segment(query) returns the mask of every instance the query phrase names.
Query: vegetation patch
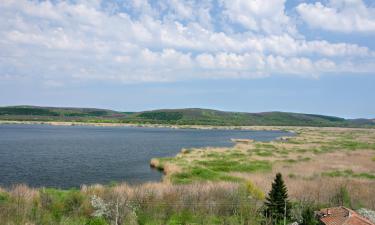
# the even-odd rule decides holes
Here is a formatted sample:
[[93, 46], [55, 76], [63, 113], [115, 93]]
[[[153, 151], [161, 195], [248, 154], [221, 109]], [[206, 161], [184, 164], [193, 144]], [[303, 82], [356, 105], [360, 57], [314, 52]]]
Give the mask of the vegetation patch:
[[255, 147], [259, 149], [263, 149], [272, 150], [278, 149], [272, 144], [268, 143], [259, 143], [259, 142], [255, 144]]
[[163, 171], [164, 169], [165, 163], [170, 162], [176, 162], [176, 159], [171, 157], [164, 157], [166, 158], [162, 158], [152, 159], [151, 163], [152, 162], [151, 166], [158, 170]]
[[9, 196], [9, 194], [4, 192], [5, 193], [0, 192], [0, 204], [5, 203], [7, 200], [8, 202]]
[[273, 153], [270, 151], [269, 151], [258, 150], [254, 151], [256, 155], [260, 156], [265, 157], [273, 156]]
[[151, 112], [145, 112], [138, 115], [138, 117], [147, 119], [151, 120], [170, 121], [176, 121], [182, 119], [183, 115], [181, 112], [170, 112], [155, 111]]
[[236, 158], [245, 157], [245, 154], [241, 152], [233, 152], [229, 153], [229, 156], [232, 157]]
[[345, 177], [360, 178], [371, 179], [375, 179], [375, 174], [367, 173], [356, 173], [349, 169], [347, 170], [338, 170], [327, 172], [322, 173], [323, 176], [336, 177]]
[[315, 148], [311, 149], [314, 154], [319, 154], [332, 152], [336, 150], [334, 147], [331, 147], [323, 145], [324, 146], [322, 146]]
[[230, 176], [223, 173], [212, 170], [208, 168], [200, 167], [194, 167], [186, 172], [184, 172], [172, 174], [171, 179], [173, 183], [178, 184], [188, 184], [193, 182], [194, 181], [230, 181], [237, 182], [241, 181], [241, 179], [236, 177]]
[[283, 162], [290, 163], [297, 163], [298, 161], [294, 159], [285, 159], [287, 160], [283, 160]]
[[329, 142], [330, 148], [348, 150], [353, 151], [361, 149], [375, 149], [375, 144], [373, 143], [368, 143], [363, 141], [359, 141], [351, 139], [346, 139], [342, 138], [330, 143]]
[[212, 160], [208, 161], [198, 161], [198, 164], [204, 166], [209, 169], [213, 171], [222, 172], [248, 172], [269, 171], [273, 168], [272, 167], [271, 163], [267, 161], [253, 161], [243, 162], [232, 160]]

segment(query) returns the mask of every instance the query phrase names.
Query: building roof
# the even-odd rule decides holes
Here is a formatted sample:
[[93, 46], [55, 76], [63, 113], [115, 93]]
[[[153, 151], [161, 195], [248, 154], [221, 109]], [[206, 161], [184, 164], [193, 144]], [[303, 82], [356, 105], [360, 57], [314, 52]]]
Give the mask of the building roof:
[[321, 222], [326, 225], [375, 225], [375, 224], [370, 221], [354, 211], [345, 207], [341, 206], [342, 207], [337, 207], [321, 209], [317, 214]]

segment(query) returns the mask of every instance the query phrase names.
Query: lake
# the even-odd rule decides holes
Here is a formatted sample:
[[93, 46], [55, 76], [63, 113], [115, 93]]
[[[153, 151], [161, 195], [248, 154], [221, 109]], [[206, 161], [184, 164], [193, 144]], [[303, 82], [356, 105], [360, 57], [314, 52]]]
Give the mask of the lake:
[[231, 138], [248, 138], [260, 141], [269, 141], [281, 136], [291, 135], [290, 132], [278, 131], [215, 130], [180, 129], [158, 128], [118, 127], [70, 126], [31, 125], [0, 125], [0, 186], [8, 187], [14, 184], [24, 183], [34, 187], [46, 186], [63, 188], [78, 187], [83, 184], [119, 182], [126, 182], [133, 183], [149, 181], [157, 181], [161, 179], [162, 173], [150, 168], [149, 163], [152, 157], [173, 157], [183, 148], [214, 146], [232, 146]]

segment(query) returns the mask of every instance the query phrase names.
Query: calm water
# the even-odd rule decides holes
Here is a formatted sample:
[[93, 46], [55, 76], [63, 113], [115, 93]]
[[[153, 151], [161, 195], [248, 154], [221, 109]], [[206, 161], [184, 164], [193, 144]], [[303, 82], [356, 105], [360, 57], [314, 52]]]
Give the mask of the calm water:
[[113, 181], [138, 182], [160, 180], [162, 174], [150, 168], [149, 164], [150, 158], [157, 157], [175, 156], [182, 148], [212, 146], [229, 146], [233, 145], [229, 138], [249, 138], [264, 141], [268, 141], [280, 136], [290, 135], [290, 133], [278, 131], [250, 131], [228, 130], [205, 130], [154, 128], [108, 127], [67, 126], [31, 125], [0, 125], [0, 186], [8, 186], [18, 183], [25, 183], [31, 186], [48, 186], [65, 188], [81, 186], [81, 184], [106, 183]]

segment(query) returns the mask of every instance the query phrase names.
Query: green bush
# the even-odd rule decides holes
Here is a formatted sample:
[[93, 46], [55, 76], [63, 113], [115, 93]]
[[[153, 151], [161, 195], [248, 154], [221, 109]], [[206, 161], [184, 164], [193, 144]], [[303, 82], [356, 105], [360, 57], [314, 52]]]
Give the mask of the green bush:
[[316, 218], [314, 212], [316, 209], [309, 205], [305, 207], [304, 207], [302, 211], [302, 220], [301, 225], [315, 225], [319, 224], [319, 222]]
[[66, 195], [63, 201], [63, 206], [65, 213], [69, 214], [70, 213], [77, 213], [77, 212], [82, 205], [84, 200], [84, 198], [83, 194], [78, 191], [72, 191]]
[[9, 195], [6, 193], [1, 193], [0, 191], [0, 204], [7, 202], [9, 199]]
[[93, 217], [95, 218], [90, 218], [86, 223], [85, 225], [108, 225], [108, 224], [104, 218], [100, 217]]

